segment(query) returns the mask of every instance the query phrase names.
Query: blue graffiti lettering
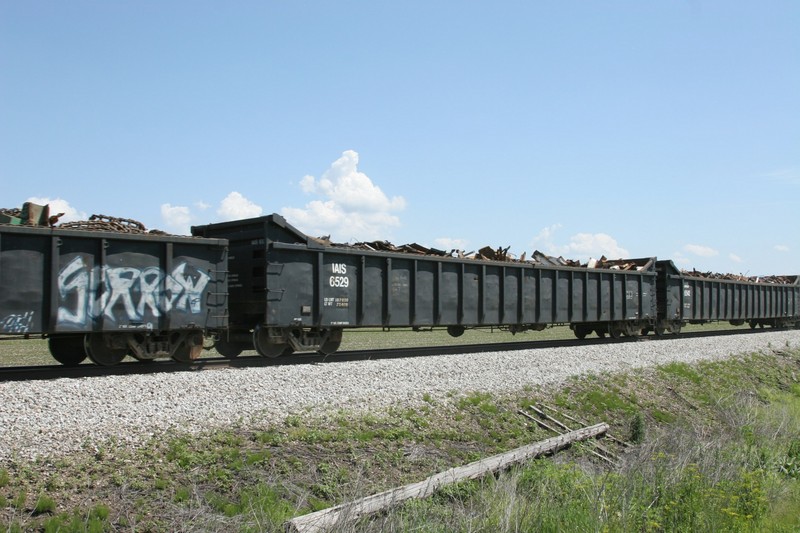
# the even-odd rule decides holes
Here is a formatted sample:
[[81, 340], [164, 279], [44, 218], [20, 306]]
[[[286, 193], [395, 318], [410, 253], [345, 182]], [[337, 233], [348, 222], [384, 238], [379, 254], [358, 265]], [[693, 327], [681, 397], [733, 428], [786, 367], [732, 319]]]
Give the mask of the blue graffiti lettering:
[[28, 333], [32, 326], [34, 314], [34, 311], [29, 311], [22, 314], [10, 314], [0, 320], [0, 332], [7, 333], [15, 333], [19, 334]]

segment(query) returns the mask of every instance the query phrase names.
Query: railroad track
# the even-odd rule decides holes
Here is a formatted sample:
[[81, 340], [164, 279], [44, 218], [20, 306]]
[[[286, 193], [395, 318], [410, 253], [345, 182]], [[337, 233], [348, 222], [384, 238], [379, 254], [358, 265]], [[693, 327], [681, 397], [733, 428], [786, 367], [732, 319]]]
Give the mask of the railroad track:
[[613, 343], [624, 343], [739, 335], [750, 335], [772, 330], [735, 329], [692, 332], [683, 333], [678, 336], [670, 335], [659, 337], [653, 335], [615, 339], [608, 338], [541, 340], [479, 344], [427, 346], [345, 351], [340, 351], [333, 355], [321, 355], [314, 353], [301, 353], [275, 358], [267, 358], [256, 355], [247, 355], [232, 359], [217, 357], [201, 358], [190, 364], [179, 363], [169, 360], [147, 361], [128, 361], [112, 366], [99, 366], [88, 362], [74, 367], [66, 367], [60, 364], [48, 365], [0, 367], [0, 382], [17, 381], [36, 381], [66, 378], [83, 378], [107, 376], [117, 376], [156, 373], [194, 372], [230, 368], [241, 368], [303, 364], [325, 364], [354, 361], [420, 357], [437, 355], [481, 353], [499, 351], [533, 350], [548, 348], [589, 346]]

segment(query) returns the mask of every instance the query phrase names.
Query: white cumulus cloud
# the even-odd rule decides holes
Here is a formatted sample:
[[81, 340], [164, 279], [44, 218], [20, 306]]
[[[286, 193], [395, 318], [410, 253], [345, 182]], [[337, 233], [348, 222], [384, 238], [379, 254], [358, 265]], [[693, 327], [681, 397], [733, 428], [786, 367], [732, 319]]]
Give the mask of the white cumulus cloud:
[[330, 234], [334, 240], [363, 240], [386, 239], [388, 229], [400, 225], [399, 217], [395, 213], [405, 209], [405, 199], [401, 196], [388, 197], [367, 175], [358, 170], [359, 156], [357, 152], [348, 149], [318, 179], [307, 174], [300, 180], [300, 188], [304, 193], [319, 196], [301, 208], [285, 207], [281, 210], [281, 214], [294, 225], [309, 234], [317, 236]]
[[162, 219], [169, 231], [177, 234], [186, 235], [190, 234], [190, 227], [192, 220], [192, 216], [189, 208], [185, 206], [172, 206], [169, 202], [161, 205], [160, 209]]
[[605, 233], [578, 233], [570, 237], [568, 244], [558, 244], [556, 237], [557, 232], [562, 228], [562, 224], [556, 223], [542, 229], [532, 240], [532, 244], [548, 254], [578, 260], [587, 260], [592, 257], [597, 258], [604, 256], [610, 259], [626, 258], [630, 257], [629, 251], [623, 247], [612, 237]]
[[50, 205], [50, 215], [53, 216], [63, 212], [65, 214], [59, 218], [59, 223], [86, 220], [88, 219], [88, 215], [84, 212], [81, 211], [70, 205], [68, 201], [58, 198], [53, 199], [46, 197], [30, 197], [25, 201], [40, 205]]
[[570, 243], [562, 247], [563, 253], [561, 255], [581, 258], [605, 256], [611, 259], [626, 258], [630, 255], [627, 249], [623, 248], [619, 244], [614, 238], [607, 234], [603, 233], [589, 234], [591, 233], [578, 233], [570, 238]]
[[790, 250], [789, 246], [783, 245], [775, 245], [774, 248], [776, 251], [781, 252], [786, 252], [790, 251]]
[[691, 254], [702, 257], [713, 257], [718, 255], [720, 253], [718, 251], [710, 247], [702, 245], [692, 244], [687, 244], [683, 247], [684, 251], [685, 251]]
[[263, 211], [262, 207], [249, 200], [237, 191], [233, 191], [226, 196], [221, 202], [217, 212], [218, 216], [224, 221], [257, 217], [262, 215]]

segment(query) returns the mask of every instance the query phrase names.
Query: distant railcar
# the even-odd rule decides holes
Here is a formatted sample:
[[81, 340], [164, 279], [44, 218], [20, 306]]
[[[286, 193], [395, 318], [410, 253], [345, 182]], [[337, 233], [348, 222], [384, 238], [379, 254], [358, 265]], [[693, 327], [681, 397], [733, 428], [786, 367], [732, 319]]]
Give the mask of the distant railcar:
[[99, 365], [113, 365], [128, 355], [143, 360], [169, 356], [179, 361], [188, 361], [198, 356], [203, 348], [204, 332], [227, 327], [227, 242], [222, 240], [8, 225], [0, 225], [0, 334], [47, 336], [52, 357], [64, 364], [75, 365], [87, 357]]
[[800, 327], [800, 276], [784, 276], [785, 283], [767, 283], [755, 281], [704, 278], [683, 273], [669, 260], [657, 261], [659, 281], [659, 315], [658, 332], [665, 331], [679, 332], [683, 324], [700, 324], [716, 321], [726, 321], [734, 325], [749, 324], [751, 328], [768, 326], [775, 327]]

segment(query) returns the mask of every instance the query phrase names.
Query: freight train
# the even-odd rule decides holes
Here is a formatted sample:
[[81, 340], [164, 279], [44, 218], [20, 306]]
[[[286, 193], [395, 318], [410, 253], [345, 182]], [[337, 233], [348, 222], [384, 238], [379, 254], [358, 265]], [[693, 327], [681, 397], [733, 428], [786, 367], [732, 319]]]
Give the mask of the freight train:
[[611, 337], [679, 333], [684, 324], [722, 321], [754, 327], [800, 327], [800, 276], [786, 276], [773, 283], [744, 280], [710, 279], [684, 274], [671, 261], [648, 258], [605, 262], [592, 268], [546, 261], [515, 261], [454, 257], [448, 254], [422, 254], [338, 245], [305, 235], [278, 214], [261, 217], [192, 227], [192, 237], [119, 232], [76, 228], [0, 224], [0, 335], [6, 338], [47, 337], [51, 355], [64, 365], [77, 365], [87, 357], [99, 365], [114, 365], [127, 356], [145, 361], [166, 357], [185, 363], [197, 358], [210, 338], [220, 354], [231, 359], [252, 348], [267, 358], [303, 351], [331, 354], [339, 349], [344, 331], [354, 328], [444, 328], [456, 338], [469, 328], [494, 327], [514, 333], [568, 324], [579, 339], [591, 334]]

